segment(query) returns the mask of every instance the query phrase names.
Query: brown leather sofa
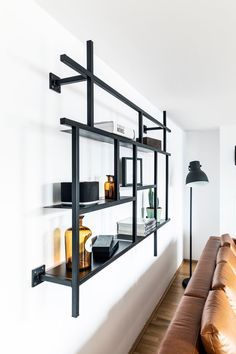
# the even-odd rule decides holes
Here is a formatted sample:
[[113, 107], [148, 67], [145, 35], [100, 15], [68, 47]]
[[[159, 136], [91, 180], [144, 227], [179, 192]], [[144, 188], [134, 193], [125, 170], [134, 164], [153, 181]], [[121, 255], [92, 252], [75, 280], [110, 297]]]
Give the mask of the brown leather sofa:
[[[218, 331], [222, 330], [221, 326], [230, 327], [228, 317], [231, 322], [231, 327], [233, 326], [232, 320], [235, 316], [235, 326], [236, 324], [236, 315], [232, 308], [232, 304], [236, 303], [236, 292], [234, 297], [236, 276], [231, 267], [236, 265], [236, 247], [234, 241], [231, 245], [229, 235], [224, 235], [220, 237], [210, 237], [197, 264], [196, 268], [182, 298], [180, 303], [158, 350], [158, 354], [178, 354], [221, 353], [236, 353], [236, 332], [234, 337], [232, 328], [223, 328], [228, 332], [231, 337], [222, 344], [219, 338]], [[230, 248], [235, 247], [234, 254]], [[218, 306], [223, 310], [219, 310]]]

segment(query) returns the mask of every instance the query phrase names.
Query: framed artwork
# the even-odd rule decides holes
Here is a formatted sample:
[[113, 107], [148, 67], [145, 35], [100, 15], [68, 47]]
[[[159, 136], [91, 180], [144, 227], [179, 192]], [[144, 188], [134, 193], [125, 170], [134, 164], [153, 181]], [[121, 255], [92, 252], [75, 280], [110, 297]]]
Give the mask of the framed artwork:
[[[122, 185], [123, 187], [132, 186], [133, 184], [133, 158], [129, 157], [122, 157]], [[142, 160], [141, 158], [137, 158], [137, 184], [138, 186], [142, 186]]]

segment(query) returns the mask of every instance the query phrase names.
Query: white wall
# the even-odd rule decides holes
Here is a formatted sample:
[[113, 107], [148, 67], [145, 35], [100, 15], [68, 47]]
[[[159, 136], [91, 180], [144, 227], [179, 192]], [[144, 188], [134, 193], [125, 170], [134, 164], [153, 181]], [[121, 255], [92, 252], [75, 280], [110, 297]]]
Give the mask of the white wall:
[[[186, 132], [185, 172], [186, 176], [189, 161], [194, 160], [200, 160], [203, 169], [209, 177], [209, 184], [203, 187], [197, 187], [193, 189], [193, 258], [198, 259], [207, 240], [210, 235], [219, 235], [225, 233], [229, 233], [235, 237], [236, 231], [236, 191], [235, 187], [236, 175], [236, 168], [234, 160], [234, 154], [236, 130], [236, 125], [224, 125], [217, 130], [191, 131]], [[189, 258], [189, 189], [186, 185], [185, 191], [184, 214], [185, 218], [184, 245], [184, 257]]]
[[[31, 269], [43, 264], [50, 267], [64, 260], [64, 230], [72, 224], [70, 211], [42, 209], [59, 197], [53, 194], [52, 185], [70, 179], [70, 136], [60, 132], [59, 118], [64, 116], [86, 122], [85, 84], [63, 87], [61, 96], [48, 89], [48, 72], [52, 71], [62, 77], [75, 74], [59, 62], [59, 55], [65, 53], [85, 65], [85, 47], [33, 2], [29, 0], [2, 2], [0, 16], [1, 64], [1, 103], [0, 107], [1, 125], [0, 149], [1, 153], [1, 251], [2, 280], [1, 293], [1, 319], [3, 331], [0, 346], [2, 353], [87, 354], [126, 354], [182, 261], [183, 214], [182, 209], [184, 132], [169, 120], [172, 131], [168, 148], [173, 154], [170, 165], [170, 216], [173, 220], [158, 233], [158, 258], [153, 258], [153, 237], [146, 240], [81, 286], [80, 318], [71, 319], [71, 289], [59, 285], [44, 283], [35, 288], [31, 289]], [[99, 178], [112, 170], [110, 160], [113, 152], [108, 147], [83, 141], [81, 154], [84, 178]], [[161, 116], [159, 111], [99, 59], [95, 57], [95, 70], [97, 74], [152, 114]], [[132, 127], [136, 121], [135, 113], [96, 89], [96, 119], [116, 118]], [[95, 232], [114, 232], [116, 220], [131, 212], [130, 206], [124, 206], [101, 212], [97, 212], [85, 217], [85, 224]], [[96, 161], [91, 158], [96, 151]], [[92, 161], [93, 169], [88, 168]]]
[[[219, 130], [205, 130], [203, 131], [190, 131], [186, 132], [185, 170], [185, 179], [188, 172], [188, 166], [190, 161], [199, 160], [202, 166], [202, 170], [206, 173], [209, 179], [209, 184], [202, 186], [193, 187], [193, 259], [199, 259], [202, 251], [209, 236], [215, 235], [219, 235], [220, 223], [220, 212], [219, 208], [220, 196], [220, 164], [219, 157], [220, 153], [219, 140]], [[184, 257], [189, 259], [189, 187], [185, 186], [185, 214], [184, 249]]]
[[220, 128], [220, 216], [220, 233], [229, 233], [235, 236], [236, 232], [236, 170], [234, 154], [234, 151], [236, 143], [236, 125], [228, 125]]

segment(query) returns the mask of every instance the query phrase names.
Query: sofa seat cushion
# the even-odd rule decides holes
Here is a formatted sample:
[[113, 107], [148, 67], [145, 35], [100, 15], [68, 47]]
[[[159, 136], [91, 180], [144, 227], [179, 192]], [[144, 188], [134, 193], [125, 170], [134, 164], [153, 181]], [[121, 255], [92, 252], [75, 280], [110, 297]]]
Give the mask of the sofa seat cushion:
[[236, 257], [233, 252], [231, 248], [226, 246], [219, 248], [219, 250], [217, 256], [217, 264], [223, 262], [225, 262], [229, 264], [236, 275]]
[[236, 354], [236, 316], [232, 310], [224, 291], [220, 290], [216, 290], [214, 291], [210, 291], [204, 307], [202, 318], [201, 331], [201, 336], [203, 344], [207, 353], [210, 354]]
[[204, 306], [206, 299], [184, 296], [183, 296], [179, 304], [174, 316], [168, 329], [163, 339], [160, 347], [158, 351], [159, 354], [181, 354], [185, 353], [192, 354], [205, 353], [201, 341], [199, 340], [200, 336], [201, 319]]
[[187, 287], [184, 294], [188, 296], [192, 296], [199, 297], [206, 299], [208, 295], [209, 290], [211, 289], [211, 285], [214, 272], [216, 264], [216, 259], [218, 251], [220, 247], [220, 237], [210, 237], [208, 240], [200, 258]]
[[230, 247], [235, 256], [236, 256], [236, 245], [234, 241], [230, 236], [229, 234], [224, 234], [220, 237], [221, 241], [221, 246], [225, 246]]
[[215, 290], [222, 289], [225, 293], [233, 310], [236, 315], [236, 276], [229, 264], [225, 262], [223, 262], [217, 264], [213, 278], [212, 285], [212, 289]]

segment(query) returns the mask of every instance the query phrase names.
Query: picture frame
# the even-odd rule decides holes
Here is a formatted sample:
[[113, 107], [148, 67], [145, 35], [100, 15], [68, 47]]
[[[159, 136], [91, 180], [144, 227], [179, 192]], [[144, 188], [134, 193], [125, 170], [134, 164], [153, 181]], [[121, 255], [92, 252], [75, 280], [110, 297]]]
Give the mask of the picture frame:
[[[133, 158], [129, 157], [122, 157], [122, 187], [126, 187], [134, 185], [133, 184]], [[143, 173], [142, 158], [137, 158], [137, 186], [142, 186], [143, 182]]]

